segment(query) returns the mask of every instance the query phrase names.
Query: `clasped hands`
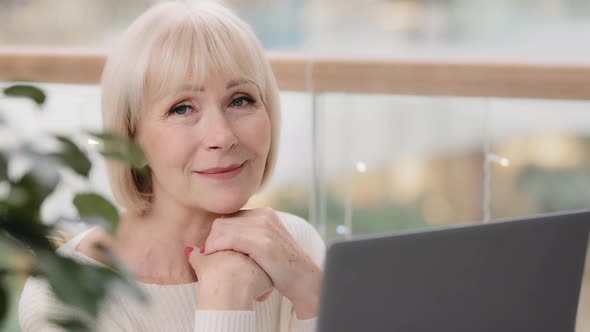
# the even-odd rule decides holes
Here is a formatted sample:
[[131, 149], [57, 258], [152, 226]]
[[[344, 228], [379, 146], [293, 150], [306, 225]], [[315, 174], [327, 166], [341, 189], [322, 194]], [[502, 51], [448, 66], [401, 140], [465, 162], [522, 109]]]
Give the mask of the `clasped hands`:
[[273, 288], [292, 302], [298, 319], [307, 319], [317, 316], [322, 273], [319, 267], [303, 250], [280, 221], [276, 212], [268, 207], [259, 209], [243, 210], [216, 219], [213, 223], [211, 231], [203, 247], [197, 248], [191, 252], [188, 259], [199, 280], [197, 294], [198, 304], [196, 308], [206, 310], [252, 310], [254, 301], [264, 301], [272, 292]]

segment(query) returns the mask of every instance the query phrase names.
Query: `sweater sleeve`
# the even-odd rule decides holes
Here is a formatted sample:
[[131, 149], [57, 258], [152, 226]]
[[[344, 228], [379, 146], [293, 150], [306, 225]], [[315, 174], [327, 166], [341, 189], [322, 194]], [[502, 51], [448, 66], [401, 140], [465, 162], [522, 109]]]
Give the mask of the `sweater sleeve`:
[[305, 320], [303, 320], [295, 319], [294, 331], [297, 332], [314, 332], [316, 329], [317, 321], [317, 317], [309, 319]]
[[256, 332], [256, 317], [254, 311], [225, 311], [203, 310], [195, 310], [195, 332]]

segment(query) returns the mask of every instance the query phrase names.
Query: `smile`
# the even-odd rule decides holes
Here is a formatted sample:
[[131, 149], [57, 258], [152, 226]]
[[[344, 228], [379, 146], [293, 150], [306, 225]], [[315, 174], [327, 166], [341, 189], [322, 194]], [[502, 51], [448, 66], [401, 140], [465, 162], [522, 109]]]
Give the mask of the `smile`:
[[246, 161], [240, 165], [236, 165], [231, 167], [225, 168], [217, 168], [204, 171], [200, 172], [196, 171], [195, 173], [201, 176], [212, 179], [221, 180], [228, 180], [238, 176], [242, 171], [245, 167]]

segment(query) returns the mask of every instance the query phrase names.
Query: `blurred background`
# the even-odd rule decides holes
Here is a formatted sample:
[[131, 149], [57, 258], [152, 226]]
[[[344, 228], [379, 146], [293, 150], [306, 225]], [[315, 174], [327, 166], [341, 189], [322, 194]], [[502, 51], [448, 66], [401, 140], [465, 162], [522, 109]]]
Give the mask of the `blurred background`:
[[[590, 101], [530, 99], [416, 96], [340, 93], [318, 93], [311, 90], [306, 92], [282, 91], [282, 128], [279, 161], [274, 178], [266, 189], [252, 199], [249, 206], [268, 206], [302, 216], [314, 224], [327, 241], [363, 234], [381, 233], [452, 224], [477, 223], [488, 220], [575, 209], [589, 208], [590, 203]], [[590, 64], [590, 1], [583, 0], [254, 0], [224, 1], [241, 17], [251, 24], [269, 52], [342, 58], [471, 61], [552, 64]], [[0, 47], [30, 47], [90, 49], [108, 52], [128, 24], [156, 1], [138, 0], [0, 0]], [[100, 129], [100, 89], [92, 85], [41, 84], [49, 99], [40, 112], [28, 101], [0, 98], [0, 113], [14, 130], [0, 132], [0, 146], [7, 146], [21, 139], [33, 140], [48, 132], [77, 134], [86, 129]], [[101, 157], [86, 145], [94, 161], [91, 188], [72, 177], [52, 195], [43, 208], [45, 218], [67, 216], [74, 220], [78, 217], [71, 201], [75, 192], [91, 189], [111, 198]], [[576, 331], [590, 331], [590, 272], [586, 272]], [[23, 280], [14, 280], [13, 310], [16, 306]], [[14, 312], [4, 331], [19, 331]], [[14, 174], [22, 173], [28, 165], [16, 163], [9, 170]], [[0, 261], [10, 259], [9, 249], [0, 248]], [[85, 225], [78, 222], [71, 229], [82, 229]], [[4, 111], [18, 109], [18, 113]]]

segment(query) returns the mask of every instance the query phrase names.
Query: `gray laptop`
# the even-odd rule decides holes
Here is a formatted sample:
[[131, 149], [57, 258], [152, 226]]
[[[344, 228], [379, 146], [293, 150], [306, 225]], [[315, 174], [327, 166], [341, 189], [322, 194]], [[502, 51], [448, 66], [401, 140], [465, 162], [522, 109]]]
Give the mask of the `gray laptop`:
[[328, 250], [321, 296], [318, 332], [372, 331], [421, 332], [433, 331], [464, 332], [574, 332], [576, 316], [590, 229], [590, 211], [573, 212], [538, 216], [483, 224], [436, 229], [384, 236], [361, 238], [333, 243]]

